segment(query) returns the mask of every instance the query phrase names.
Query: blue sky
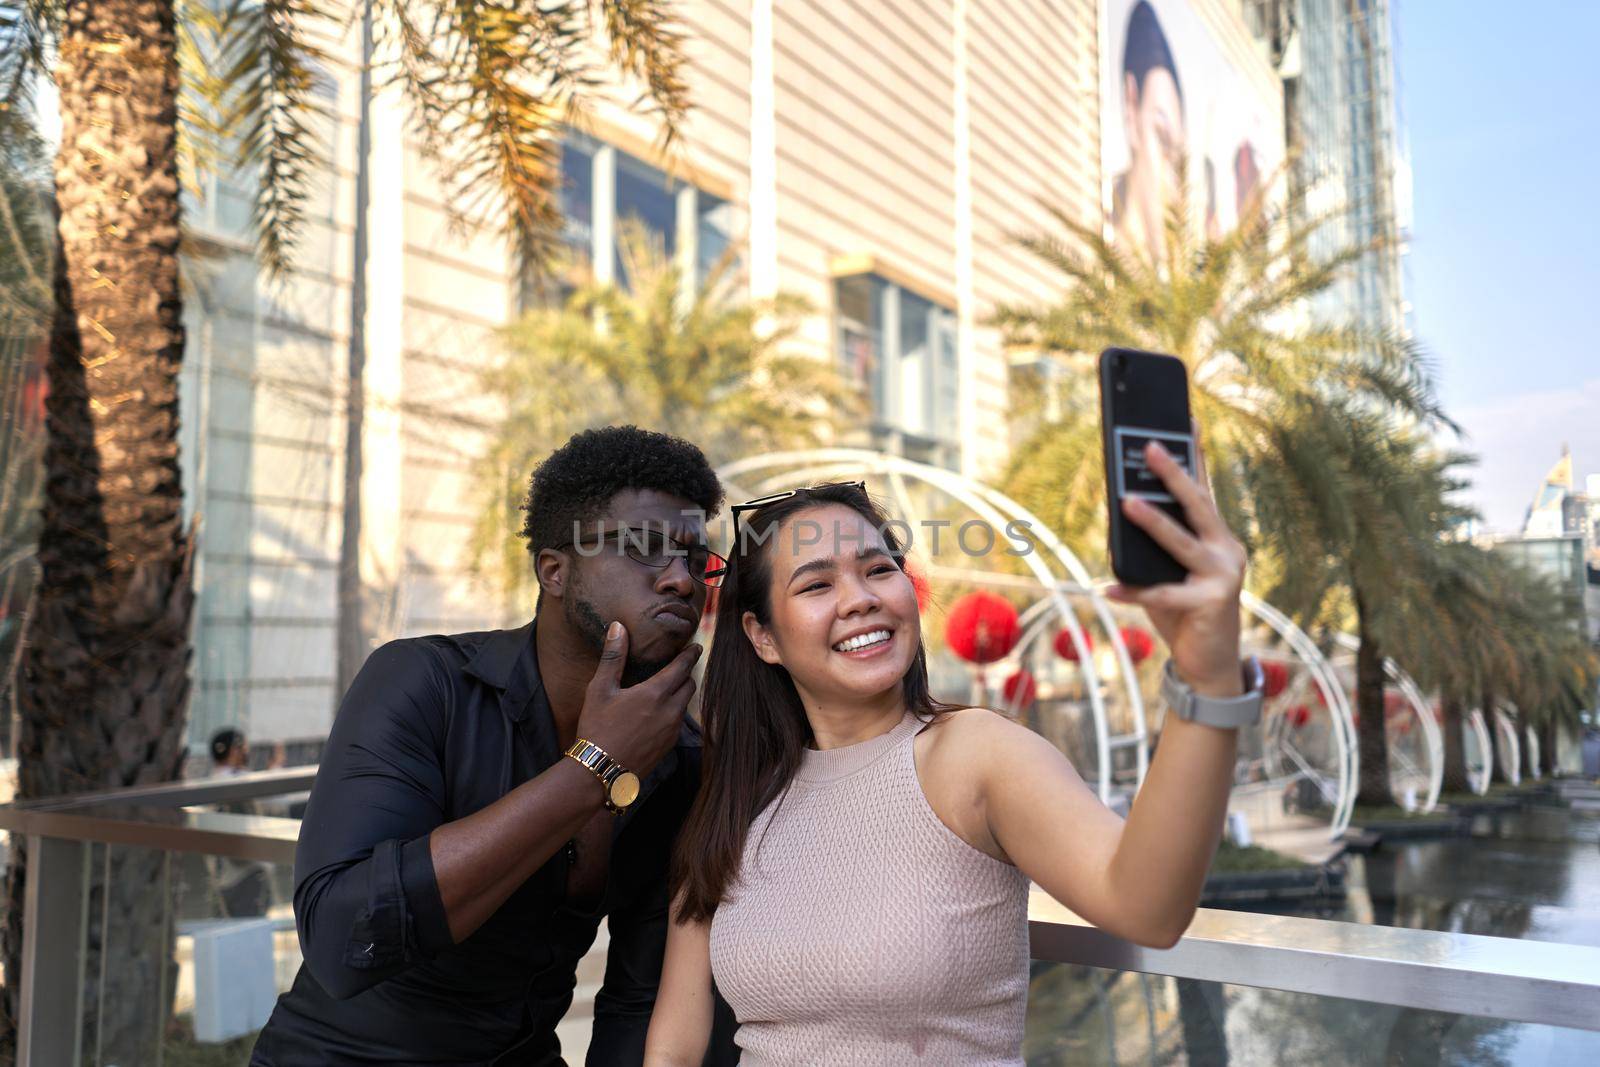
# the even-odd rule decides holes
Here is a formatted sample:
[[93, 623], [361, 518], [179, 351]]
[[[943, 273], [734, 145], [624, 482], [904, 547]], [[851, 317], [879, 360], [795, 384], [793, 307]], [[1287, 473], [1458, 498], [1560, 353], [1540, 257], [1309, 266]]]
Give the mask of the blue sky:
[[1415, 213], [1409, 268], [1415, 330], [1434, 358], [1447, 408], [1468, 433], [1467, 447], [1481, 456], [1473, 498], [1492, 530], [1517, 530], [1537, 484], [1568, 442], [1580, 490], [1586, 474], [1600, 474], [1600, 3], [1529, 0], [1512, 6], [1499, 0], [1397, 0], [1401, 99], [1414, 174]]

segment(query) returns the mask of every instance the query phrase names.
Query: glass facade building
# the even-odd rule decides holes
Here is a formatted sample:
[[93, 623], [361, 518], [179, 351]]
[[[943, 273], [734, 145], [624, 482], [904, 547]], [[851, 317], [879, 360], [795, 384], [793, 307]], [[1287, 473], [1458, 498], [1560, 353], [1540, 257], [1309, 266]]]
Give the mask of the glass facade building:
[[1404, 264], [1411, 219], [1411, 186], [1396, 73], [1396, 37], [1391, 0], [1242, 0], [1246, 22], [1268, 48], [1283, 78], [1286, 133], [1290, 154], [1290, 199], [1302, 220], [1319, 220], [1312, 250], [1322, 256], [1356, 245], [1372, 246], [1353, 270], [1323, 296], [1316, 312], [1343, 321], [1353, 318], [1368, 329], [1396, 332], [1409, 331]]

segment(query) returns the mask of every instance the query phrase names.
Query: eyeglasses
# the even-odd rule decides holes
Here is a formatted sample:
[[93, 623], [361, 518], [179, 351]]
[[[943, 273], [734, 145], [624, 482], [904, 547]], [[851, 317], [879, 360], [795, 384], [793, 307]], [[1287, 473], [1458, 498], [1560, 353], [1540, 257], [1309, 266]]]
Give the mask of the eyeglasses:
[[[853, 488], [863, 494], [867, 491], [865, 481], [826, 483], [798, 488], [757, 498], [731, 506], [730, 511], [733, 522], [733, 552], [738, 553], [740, 543], [740, 519], [742, 515], [753, 512], [803, 493], [810, 493], [818, 490], [835, 488], [841, 486]], [[719, 582], [723, 572], [719, 571], [716, 576]]]
[[701, 544], [686, 544], [668, 536], [663, 531], [644, 527], [623, 526], [610, 530], [598, 531], [593, 542], [594, 551], [586, 551], [587, 541], [568, 541], [551, 547], [557, 549], [577, 546], [582, 555], [597, 555], [606, 540], [620, 537], [622, 550], [631, 560], [656, 569], [666, 568], [674, 559], [684, 559], [690, 576], [702, 585], [716, 587], [726, 569], [726, 559]]

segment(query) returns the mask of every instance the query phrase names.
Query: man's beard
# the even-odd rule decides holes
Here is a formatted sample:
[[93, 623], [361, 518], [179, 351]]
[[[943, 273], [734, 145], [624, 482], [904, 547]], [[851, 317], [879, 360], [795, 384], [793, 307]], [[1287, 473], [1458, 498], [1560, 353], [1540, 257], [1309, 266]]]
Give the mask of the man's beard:
[[[590, 601], [584, 598], [579, 590], [573, 589], [563, 602], [567, 606], [565, 612], [568, 623], [583, 637], [584, 641], [594, 649], [597, 656], [603, 652], [608, 623]], [[634, 654], [630, 636], [630, 648], [621, 676], [621, 687], [629, 687], [650, 678], [671, 660], [644, 660]]]

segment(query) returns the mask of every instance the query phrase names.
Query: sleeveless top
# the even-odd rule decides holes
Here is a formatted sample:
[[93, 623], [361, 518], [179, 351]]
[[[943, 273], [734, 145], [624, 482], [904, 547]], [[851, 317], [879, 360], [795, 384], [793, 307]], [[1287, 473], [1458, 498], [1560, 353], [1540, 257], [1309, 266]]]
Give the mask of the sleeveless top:
[[965, 1067], [1020, 1067], [1029, 964], [1028, 877], [966, 843], [940, 820], [923, 794], [914, 764], [913, 739], [923, 724], [909, 710], [899, 725], [875, 739], [826, 751], [806, 750], [795, 780], [751, 824], [738, 877], [712, 917], [709, 949], [716, 986], [737, 1015], [741, 1066], [959, 1064]]

